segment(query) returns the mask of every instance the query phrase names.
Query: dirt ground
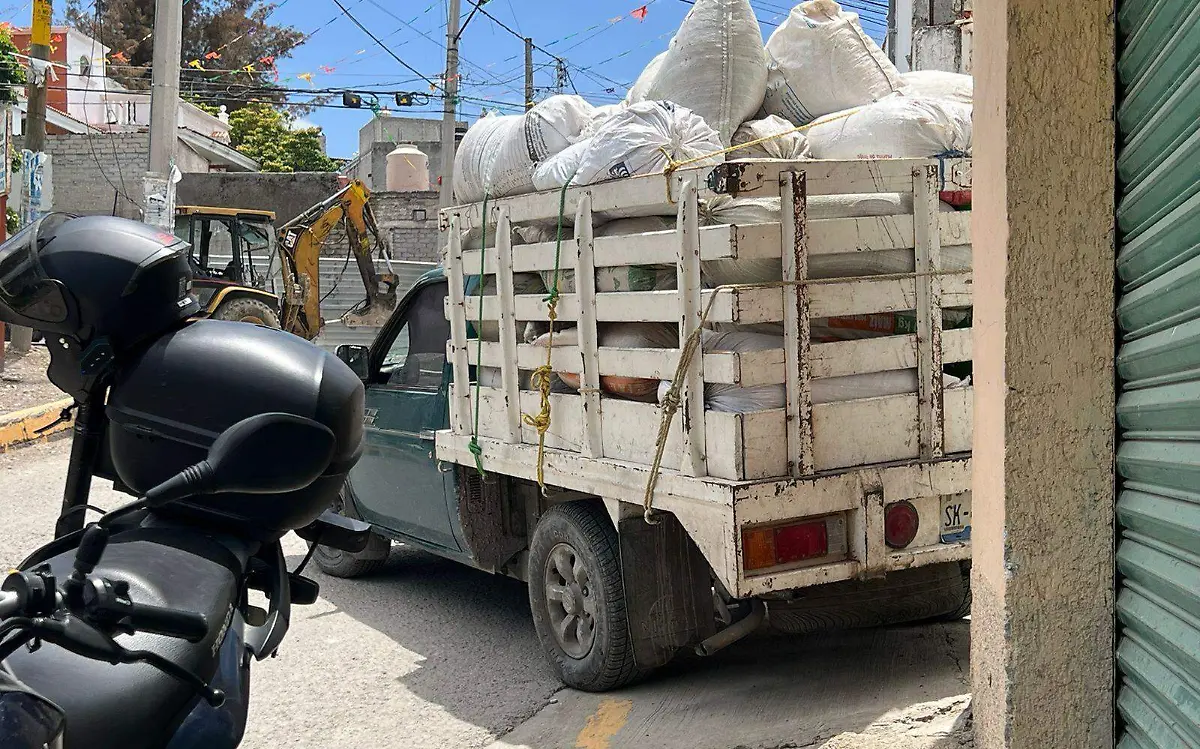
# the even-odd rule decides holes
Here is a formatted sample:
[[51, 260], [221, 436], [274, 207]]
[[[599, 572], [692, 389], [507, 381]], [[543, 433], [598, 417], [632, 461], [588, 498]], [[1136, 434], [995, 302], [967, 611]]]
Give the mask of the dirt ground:
[[48, 350], [44, 345], [35, 344], [26, 356], [17, 356], [6, 346], [4, 366], [0, 374], [0, 415], [56, 401], [66, 397], [46, 378], [46, 370], [50, 359]]

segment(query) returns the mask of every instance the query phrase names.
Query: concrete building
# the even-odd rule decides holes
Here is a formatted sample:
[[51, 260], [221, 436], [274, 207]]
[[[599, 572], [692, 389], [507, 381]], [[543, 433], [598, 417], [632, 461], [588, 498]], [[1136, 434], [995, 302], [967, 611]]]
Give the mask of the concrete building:
[[[403, 143], [413, 144], [429, 157], [429, 175], [431, 188], [437, 190], [441, 164], [441, 120], [394, 116], [385, 110], [359, 130], [359, 154], [345, 165], [343, 173], [361, 180], [372, 190], [385, 190], [387, 154]], [[467, 128], [467, 122], [458, 122], [456, 139], [460, 141]]]

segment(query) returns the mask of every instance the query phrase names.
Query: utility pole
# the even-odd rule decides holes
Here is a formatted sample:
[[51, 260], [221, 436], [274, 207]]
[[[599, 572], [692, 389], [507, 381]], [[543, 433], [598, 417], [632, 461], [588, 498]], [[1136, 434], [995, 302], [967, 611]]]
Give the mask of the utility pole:
[[443, 209], [453, 205], [453, 187], [458, 80], [458, 49], [460, 0], [448, 0], [448, 7], [446, 57], [446, 68], [443, 82], [444, 98], [444, 111], [441, 135], [441, 159], [439, 204]]
[[174, 185], [172, 178], [178, 135], [179, 82], [182, 38], [182, 18], [183, 0], [156, 0], [155, 10], [150, 123], [150, 144], [149, 169], [143, 180], [144, 218], [146, 223], [170, 230], [174, 221]]
[[525, 38], [525, 110], [527, 111], [533, 108], [534, 88], [533, 52], [534, 47], [532, 38]]
[[565, 61], [561, 58], [556, 58], [556, 82], [555, 86], [557, 94], [562, 94], [568, 81], [568, 73]]
[[[49, 70], [47, 66], [38, 66], [31, 62], [32, 71], [27, 88], [27, 109], [24, 150], [31, 152], [35, 157], [27, 160], [23, 158], [21, 177], [26, 179], [28, 171], [43, 163], [45, 156], [47, 93]], [[39, 60], [48, 60], [50, 56], [51, 21], [53, 13], [51, 0], [33, 0], [30, 46], [30, 57]], [[33, 329], [13, 325], [11, 336], [11, 348], [14, 354], [23, 355], [31, 350]], [[41, 209], [40, 196], [32, 195], [32, 190], [24, 189], [23, 200], [33, 210], [23, 209], [23, 214], [29, 220], [35, 220]]]

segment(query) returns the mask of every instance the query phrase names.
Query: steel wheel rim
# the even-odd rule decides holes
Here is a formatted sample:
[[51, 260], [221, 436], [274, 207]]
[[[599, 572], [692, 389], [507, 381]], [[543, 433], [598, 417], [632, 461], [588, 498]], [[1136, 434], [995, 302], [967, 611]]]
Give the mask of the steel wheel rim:
[[551, 630], [558, 645], [569, 658], [580, 659], [585, 658], [594, 646], [597, 602], [595, 586], [584, 561], [574, 547], [567, 543], [559, 543], [552, 548], [546, 560], [543, 578], [547, 610]]

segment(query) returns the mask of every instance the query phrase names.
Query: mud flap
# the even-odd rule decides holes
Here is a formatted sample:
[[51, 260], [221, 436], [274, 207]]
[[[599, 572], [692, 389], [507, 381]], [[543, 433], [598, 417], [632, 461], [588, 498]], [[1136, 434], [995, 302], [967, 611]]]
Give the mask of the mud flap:
[[619, 521], [620, 556], [626, 605], [636, 664], [639, 669], [651, 669], [668, 663], [680, 648], [698, 643], [715, 632], [710, 573], [707, 562], [673, 515], [664, 513], [656, 516], [662, 521], [655, 525], [646, 524], [640, 514]]

